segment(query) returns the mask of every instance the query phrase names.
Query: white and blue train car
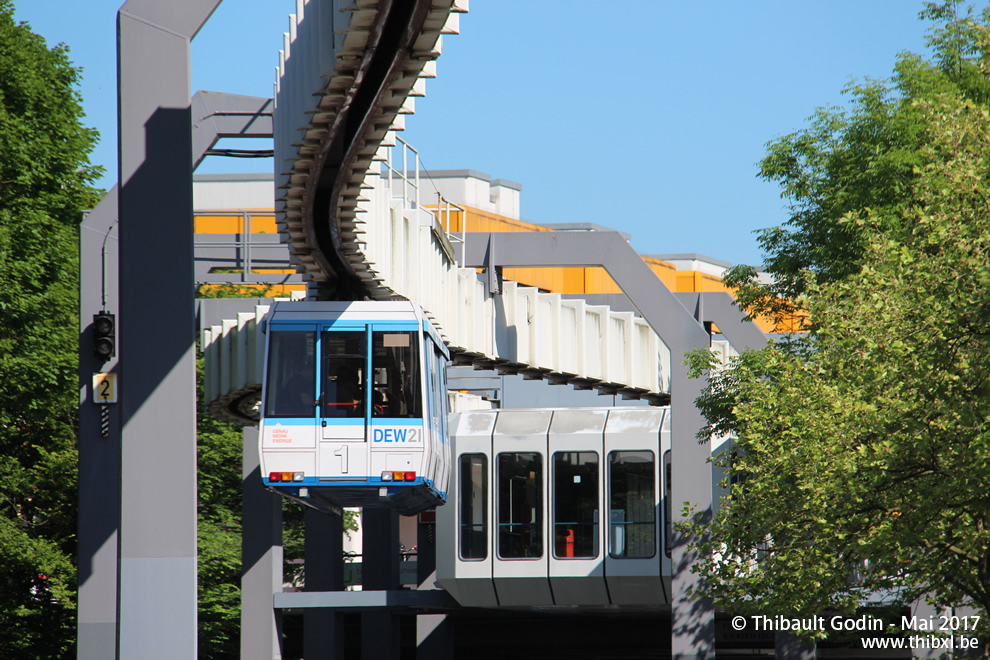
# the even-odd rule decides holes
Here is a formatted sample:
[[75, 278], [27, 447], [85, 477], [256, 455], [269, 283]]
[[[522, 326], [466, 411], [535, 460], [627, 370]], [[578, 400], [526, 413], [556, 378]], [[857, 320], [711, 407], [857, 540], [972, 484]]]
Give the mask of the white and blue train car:
[[444, 503], [451, 454], [447, 431], [446, 362], [450, 356], [440, 336], [418, 306], [408, 301], [363, 302], [278, 302], [270, 309], [266, 324], [266, 360], [259, 437], [262, 476], [267, 487], [321, 510], [335, 511], [344, 506], [371, 506], [388, 504], [406, 516]]
[[451, 436], [454, 460], [449, 504], [437, 511], [437, 583], [465, 607], [664, 608], [670, 606], [671, 582], [670, 522], [671, 518], [670, 408], [647, 407], [474, 410], [451, 415]]

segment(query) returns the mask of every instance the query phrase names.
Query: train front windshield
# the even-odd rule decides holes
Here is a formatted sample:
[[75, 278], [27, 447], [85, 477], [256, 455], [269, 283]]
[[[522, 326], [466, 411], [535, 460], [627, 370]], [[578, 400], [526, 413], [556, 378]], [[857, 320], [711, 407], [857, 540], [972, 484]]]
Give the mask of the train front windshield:
[[297, 332], [280, 331], [273, 333], [271, 338], [266, 401], [264, 413], [266, 417], [293, 418], [313, 417], [314, 413], [316, 372], [315, 367], [315, 333], [303, 331]]
[[372, 416], [394, 418], [420, 418], [422, 414], [422, 403], [417, 345], [417, 333], [409, 331], [387, 332], [374, 331], [373, 335], [372, 384]]
[[367, 361], [366, 332], [362, 330], [346, 330], [342, 331], [323, 332], [321, 338], [321, 389], [322, 415], [326, 418], [344, 418], [365, 417], [366, 381], [365, 377]]
[[320, 333], [320, 387], [317, 389], [315, 333], [306, 331], [276, 331], [272, 333], [265, 411], [265, 417], [291, 418], [314, 417], [317, 400], [322, 418], [346, 418], [365, 417], [370, 384], [371, 418], [422, 418], [423, 406], [416, 331], [373, 332], [370, 371], [367, 346], [368, 333], [364, 331], [334, 331]]

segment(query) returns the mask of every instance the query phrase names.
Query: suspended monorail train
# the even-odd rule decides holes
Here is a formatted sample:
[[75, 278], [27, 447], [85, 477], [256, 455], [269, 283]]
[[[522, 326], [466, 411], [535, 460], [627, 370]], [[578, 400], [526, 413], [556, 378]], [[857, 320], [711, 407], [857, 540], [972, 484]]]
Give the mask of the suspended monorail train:
[[450, 416], [453, 462], [449, 504], [437, 511], [437, 583], [465, 607], [611, 607], [664, 608], [671, 603], [671, 523], [672, 519], [670, 409], [650, 407], [472, 410]]
[[441, 338], [420, 307], [409, 301], [311, 302], [278, 302], [270, 309], [266, 324], [266, 355], [259, 438], [262, 476], [266, 487], [318, 509], [332, 513], [345, 506], [363, 507], [387, 504], [407, 516], [444, 503], [450, 463], [445, 368], [449, 354]]

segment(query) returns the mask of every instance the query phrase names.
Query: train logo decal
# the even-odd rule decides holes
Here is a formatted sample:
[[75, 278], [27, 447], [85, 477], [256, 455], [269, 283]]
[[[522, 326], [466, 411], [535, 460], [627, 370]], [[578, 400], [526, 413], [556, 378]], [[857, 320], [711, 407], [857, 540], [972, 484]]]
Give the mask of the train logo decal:
[[422, 443], [422, 435], [421, 428], [403, 427], [397, 428], [373, 428], [373, 442], [378, 443]]

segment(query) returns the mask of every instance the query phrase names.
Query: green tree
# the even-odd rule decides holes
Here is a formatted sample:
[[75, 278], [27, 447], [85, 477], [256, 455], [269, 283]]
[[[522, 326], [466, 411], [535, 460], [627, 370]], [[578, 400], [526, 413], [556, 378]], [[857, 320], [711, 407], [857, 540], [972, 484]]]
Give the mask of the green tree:
[[[986, 53], [990, 28], [968, 16], [940, 27], [934, 34], [935, 62], [902, 55], [892, 88], [869, 85], [878, 98], [911, 88], [911, 95], [889, 98], [890, 114], [877, 125], [917, 146], [889, 161], [897, 175], [881, 167], [872, 179], [856, 166], [820, 170], [819, 189], [857, 196], [829, 207], [812, 205], [819, 219], [793, 231], [785, 244], [768, 244], [782, 260], [791, 245], [806, 245], [805, 259], [848, 253], [854, 256], [838, 263], [808, 264], [782, 287], [796, 297], [787, 303], [809, 313], [811, 334], [742, 356], [729, 369], [717, 371], [706, 352], [690, 356], [693, 373], [710, 375], [708, 388], [697, 402], [709, 423], [698, 435], [737, 434], [734, 450], [717, 458], [727, 470], [731, 495], [709, 524], [690, 525], [702, 557], [699, 569], [717, 602], [742, 612], [816, 616], [828, 609], [852, 611], [880, 593], [894, 603], [925, 596], [940, 606], [972, 605], [990, 615], [990, 372], [990, 162], [990, 118], [986, 105], [986, 77], [959, 85], [950, 78], [974, 62], [949, 53], [946, 44], [974, 43]], [[836, 158], [836, 145], [842, 145], [844, 162], [878, 165], [876, 142], [846, 124], [833, 140], [809, 134], [802, 149]], [[924, 15], [940, 20], [951, 15], [952, 6], [930, 7]], [[804, 196], [801, 169], [786, 179], [796, 187], [787, 194]], [[902, 180], [905, 187], [888, 196], [895, 180]], [[814, 235], [813, 226], [836, 228]], [[753, 297], [743, 304], [766, 305]]]
[[51, 48], [25, 24], [15, 24], [11, 1], [0, 0], [0, 105], [0, 657], [56, 658], [69, 654], [75, 639], [76, 436], [78, 315], [78, 227], [83, 209], [91, 208], [100, 195], [91, 185], [100, 173], [87, 160], [97, 138], [95, 131], [82, 127], [80, 99], [75, 86], [80, 72], [71, 65], [65, 46]]
[[197, 434], [198, 490], [198, 586], [199, 596], [198, 619], [199, 633], [198, 637], [199, 657], [205, 659], [238, 657], [240, 636], [241, 523], [242, 515], [242, 433], [238, 426], [211, 417], [204, 408], [202, 392], [203, 358], [197, 360], [198, 389]]

